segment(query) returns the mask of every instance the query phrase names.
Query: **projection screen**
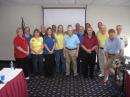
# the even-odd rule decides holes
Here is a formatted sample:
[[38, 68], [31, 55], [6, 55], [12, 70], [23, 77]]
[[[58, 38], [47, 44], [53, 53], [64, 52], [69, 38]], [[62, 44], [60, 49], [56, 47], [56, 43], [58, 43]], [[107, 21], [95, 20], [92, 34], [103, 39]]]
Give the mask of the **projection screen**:
[[80, 23], [83, 27], [85, 23], [85, 9], [44, 9], [44, 22], [45, 26], [48, 26], [46, 27], [53, 25], [54, 24], [58, 26], [60, 24], [62, 24], [64, 26], [64, 30], [66, 30], [67, 25], [72, 25], [74, 27], [76, 23]]

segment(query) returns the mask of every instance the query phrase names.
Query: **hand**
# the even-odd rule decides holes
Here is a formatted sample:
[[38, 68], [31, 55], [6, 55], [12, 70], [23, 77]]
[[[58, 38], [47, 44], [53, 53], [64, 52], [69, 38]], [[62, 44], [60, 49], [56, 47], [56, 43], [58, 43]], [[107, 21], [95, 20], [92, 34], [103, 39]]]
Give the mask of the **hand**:
[[77, 52], [74, 56], [76, 60], [78, 56], [78, 53]]
[[87, 49], [87, 53], [91, 54], [92, 52], [92, 50], [91, 49]]
[[54, 53], [52, 52], [54, 51], [49, 51], [50, 54]]
[[64, 52], [64, 57], [66, 60], [66, 54]]
[[29, 51], [26, 51], [25, 54], [28, 55], [29, 55]]

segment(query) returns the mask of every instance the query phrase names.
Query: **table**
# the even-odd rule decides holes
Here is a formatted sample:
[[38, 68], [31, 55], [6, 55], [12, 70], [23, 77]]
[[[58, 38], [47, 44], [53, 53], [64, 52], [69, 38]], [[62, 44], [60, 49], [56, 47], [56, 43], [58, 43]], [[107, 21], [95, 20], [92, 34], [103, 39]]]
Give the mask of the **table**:
[[130, 97], [130, 70], [126, 70], [125, 73], [125, 80], [124, 84], [125, 88], [124, 86], [125, 97]]
[[23, 71], [22, 69], [18, 69], [12, 70], [9, 68], [5, 68], [1, 70], [0, 73], [0, 74], [4, 74], [5, 76], [4, 84], [0, 84], [0, 97], [28, 97], [28, 94], [26, 81], [24, 76]]

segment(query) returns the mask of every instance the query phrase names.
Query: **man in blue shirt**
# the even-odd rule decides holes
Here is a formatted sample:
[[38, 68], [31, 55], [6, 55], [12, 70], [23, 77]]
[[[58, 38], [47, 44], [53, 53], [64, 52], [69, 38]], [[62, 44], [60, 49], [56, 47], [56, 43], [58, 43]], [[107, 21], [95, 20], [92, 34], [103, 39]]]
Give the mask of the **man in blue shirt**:
[[66, 59], [66, 76], [69, 76], [70, 74], [70, 64], [73, 66], [71, 66], [74, 73], [74, 76], [77, 76], [78, 75], [77, 70], [77, 59], [79, 51], [79, 46], [80, 42], [78, 36], [77, 35], [73, 33], [73, 29], [71, 25], [68, 25], [67, 29], [68, 33], [65, 37], [65, 41], [64, 52], [64, 56]]
[[77, 69], [78, 73], [82, 73], [82, 62], [83, 56], [82, 56], [84, 52], [83, 51], [82, 46], [81, 48], [81, 44], [83, 40], [85, 35], [84, 31], [84, 27], [82, 26], [79, 27], [79, 33], [78, 31], [77, 35], [80, 41], [79, 52], [77, 60]]
[[104, 48], [106, 60], [104, 72], [104, 78], [103, 82], [105, 85], [108, 79], [109, 74], [111, 71], [114, 75], [115, 74], [114, 67], [115, 69], [115, 64], [112, 63], [116, 60], [114, 59], [116, 59], [120, 57], [120, 53], [122, 49], [121, 41], [117, 36], [116, 38], [116, 33], [114, 29], [110, 29], [108, 32], [109, 36], [110, 37], [106, 40]]

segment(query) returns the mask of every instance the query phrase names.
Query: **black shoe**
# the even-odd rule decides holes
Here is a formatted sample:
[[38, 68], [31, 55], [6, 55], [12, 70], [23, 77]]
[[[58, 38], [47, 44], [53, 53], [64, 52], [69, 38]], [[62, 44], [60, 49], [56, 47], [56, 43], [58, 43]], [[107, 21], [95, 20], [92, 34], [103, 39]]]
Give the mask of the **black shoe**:
[[88, 78], [88, 75], [86, 74], [82, 76], [84, 76], [84, 78]]
[[90, 76], [90, 80], [91, 78], [93, 81], [94, 77], [95, 76]]

